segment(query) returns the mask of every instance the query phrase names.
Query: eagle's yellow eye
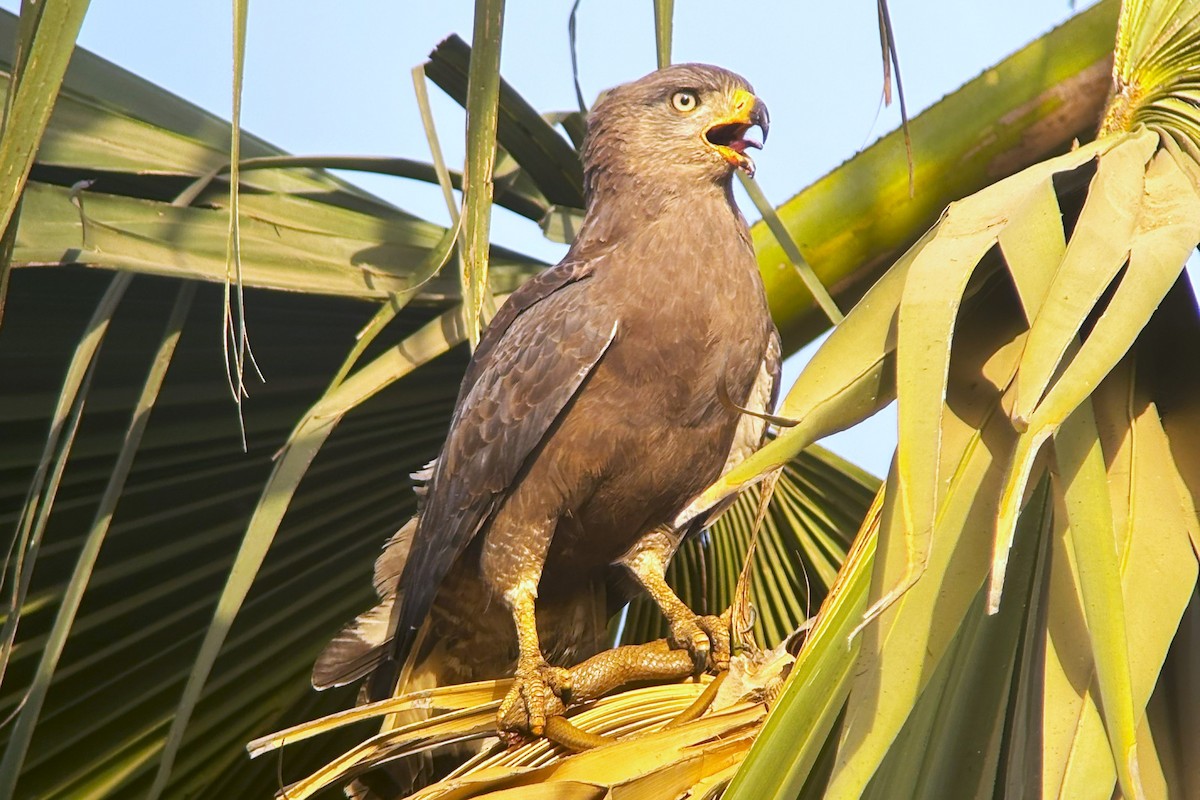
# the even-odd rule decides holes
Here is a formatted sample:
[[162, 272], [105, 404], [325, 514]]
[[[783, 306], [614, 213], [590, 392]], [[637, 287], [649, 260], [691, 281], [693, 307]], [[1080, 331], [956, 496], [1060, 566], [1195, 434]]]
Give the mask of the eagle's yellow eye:
[[695, 92], [686, 90], [677, 92], [671, 97], [671, 103], [674, 109], [683, 112], [690, 112], [695, 110], [699, 104], [699, 99]]

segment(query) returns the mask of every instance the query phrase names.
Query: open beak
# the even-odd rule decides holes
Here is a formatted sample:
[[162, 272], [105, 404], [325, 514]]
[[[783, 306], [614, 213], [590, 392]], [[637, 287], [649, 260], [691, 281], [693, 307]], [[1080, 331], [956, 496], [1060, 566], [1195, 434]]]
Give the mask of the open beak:
[[[769, 131], [769, 116], [765, 104], [752, 93], [743, 89], [738, 89], [733, 96], [731, 104], [732, 109], [729, 115], [719, 119], [704, 131], [704, 138], [725, 160], [753, 176], [755, 167], [753, 160], [745, 153], [748, 148], [761, 149]], [[749, 131], [756, 126], [762, 131], [762, 142], [748, 136]]]

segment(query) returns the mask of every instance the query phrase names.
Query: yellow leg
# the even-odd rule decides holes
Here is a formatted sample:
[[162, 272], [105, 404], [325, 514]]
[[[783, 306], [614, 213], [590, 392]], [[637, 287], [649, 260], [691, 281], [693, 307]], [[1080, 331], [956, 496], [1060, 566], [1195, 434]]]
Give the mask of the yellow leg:
[[696, 673], [708, 670], [718, 671], [728, 668], [730, 653], [730, 628], [728, 618], [713, 616], [698, 616], [678, 597], [665, 580], [665, 571], [670, 554], [674, 551], [674, 543], [668, 535], [661, 531], [654, 531], [642, 540], [622, 561], [659, 607], [670, 625], [670, 644], [691, 653]]
[[517, 633], [519, 652], [514, 684], [502, 702], [497, 714], [501, 731], [509, 734], [541, 736], [545, 728], [547, 704], [554, 695], [565, 703], [569, 703], [571, 683], [569, 670], [548, 665], [541, 654], [535, 616], [536, 580], [522, 580], [505, 598], [511, 610]]
[[[693, 674], [691, 655], [680, 649], [672, 649], [666, 640], [660, 639], [645, 644], [620, 646], [614, 649], [601, 652], [569, 670], [572, 702], [585, 703], [601, 698], [616, 688], [635, 682], [670, 682], [682, 680]], [[500, 730], [506, 732], [523, 731], [526, 718], [523, 706], [517, 703], [508, 707], [512, 714], [500, 718]], [[546, 736], [552, 738], [549, 720], [566, 712], [566, 706], [558, 695], [548, 696], [545, 711], [547, 719]]]

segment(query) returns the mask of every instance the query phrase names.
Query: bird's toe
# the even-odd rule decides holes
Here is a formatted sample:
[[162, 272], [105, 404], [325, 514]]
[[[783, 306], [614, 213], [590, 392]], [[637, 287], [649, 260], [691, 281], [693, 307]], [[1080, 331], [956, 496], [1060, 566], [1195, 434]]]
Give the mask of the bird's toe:
[[692, 616], [672, 621], [669, 641], [674, 648], [687, 650], [691, 656], [697, 674], [707, 671], [720, 671], [728, 668], [730, 655], [730, 636], [728, 623], [718, 616]]
[[731, 655], [731, 630], [728, 618], [722, 616], [708, 615], [697, 618], [697, 623], [705, 633], [711, 645], [709, 668], [713, 671], [722, 671], [728, 669]]
[[519, 667], [514, 677], [514, 682], [497, 712], [499, 730], [504, 738], [512, 744], [528, 737], [539, 737], [543, 735], [547, 717], [563, 713], [570, 698], [571, 682], [570, 671], [541, 662], [527, 667]]

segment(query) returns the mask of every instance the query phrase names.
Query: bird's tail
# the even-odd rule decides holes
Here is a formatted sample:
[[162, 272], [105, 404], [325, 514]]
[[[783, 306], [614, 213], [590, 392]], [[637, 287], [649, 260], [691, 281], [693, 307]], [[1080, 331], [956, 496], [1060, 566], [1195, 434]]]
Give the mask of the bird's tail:
[[[403, 666], [393, 661], [393, 609], [399, 596], [398, 584], [409, 554], [418, 519], [419, 512], [387, 541], [374, 566], [373, 583], [380, 602], [345, 626], [319, 654], [312, 671], [312, 685], [319, 690], [345, 685], [368, 676], [359, 697], [360, 703], [409, 692], [425, 690], [461, 681], [463, 677], [451, 668], [442, 647], [424, 648], [421, 644], [425, 629], [420, 632], [417, 645], [411, 649]], [[355, 800], [374, 800], [404, 796], [427, 784], [471, 753], [445, 752], [435, 756], [427, 752], [418, 756], [390, 763], [363, 776], [345, 788], [346, 795]], [[386, 731], [424, 720], [430, 713], [424, 710], [414, 710], [387, 716], [381, 728]], [[427, 479], [433, 464], [413, 476], [419, 482]], [[417, 484], [418, 497], [424, 495], [423, 487]]]
[[[374, 565], [373, 584], [380, 603], [357, 617], [340, 631], [319, 654], [312, 673], [312, 686], [319, 690], [345, 685], [376, 671], [385, 664], [390, 664], [391, 644], [394, 633], [392, 615], [399, 591], [399, 582], [409, 555], [420, 515], [420, 507], [427, 492], [426, 485], [436, 467], [436, 459], [411, 476], [414, 480], [414, 491], [418, 499], [418, 513], [387, 540]], [[394, 685], [394, 672], [390, 679]]]
[[391, 623], [392, 610], [396, 600], [398, 579], [407, 557], [418, 519], [414, 517], [388, 540], [375, 564], [374, 583], [380, 603], [358, 616], [340, 631], [319, 654], [312, 671], [312, 684], [315, 689], [322, 690], [351, 683], [376, 670], [390, 657], [392, 636]]
[[[468, 751], [446, 750], [436, 753], [427, 751], [399, 760], [386, 763], [362, 776], [345, 787], [345, 794], [352, 800], [388, 800], [406, 796], [426, 786], [472, 755], [477, 749]], [[440, 648], [418, 659], [415, 651], [401, 672], [400, 683], [396, 684], [395, 694], [432, 689], [450, 682], [445, 677]], [[384, 717], [381, 733], [428, 719], [432, 711], [425, 709], [413, 709]], [[359, 702], [368, 702], [368, 686], [364, 685]]]
[[[391, 626], [392, 608], [396, 601], [398, 579], [407, 558], [416, 523], [415, 517], [388, 540], [375, 564], [374, 583], [380, 602], [345, 626], [329, 643], [317, 658], [312, 674], [312, 685], [319, 690], [344, 685], [369, 676], [358, 699], [360, 703], [402, 693], [431, 689], [454, 681], [440, 647], [424, 653], [420, 646], [413, 648], [403, 668], [398, 670], [391, 658], [392, 631]], [[374, 800], [404, 796], [434, 780], [443, 768], [430, 753], [391, 763], [364, 776], [345, 787], [346, 796], [355, 800]], [[382, 726], [384, 731], [421, 721], [430, 715], [426, 710], [414, 710], [386, 716]]]

